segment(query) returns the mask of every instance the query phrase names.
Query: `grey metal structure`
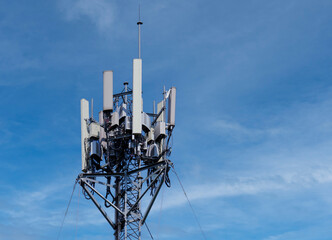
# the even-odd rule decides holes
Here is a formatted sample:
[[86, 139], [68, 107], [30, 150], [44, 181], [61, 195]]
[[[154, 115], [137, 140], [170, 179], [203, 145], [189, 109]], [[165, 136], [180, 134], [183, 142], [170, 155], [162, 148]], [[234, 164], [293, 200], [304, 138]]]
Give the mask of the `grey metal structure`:
[[[78, 181], [86, 198], [92, 200], [114, 231], [115, 240], [141, 239], [141, 229], [145, 222], [160, 190], [164, 184], [170, 186], [169, 172], [171, 163], [169, 159], [171, 152], [170, 141], [175, 124], [175, 105], [176, 91], [175, 86], [163, 92], [163, 97], [158, 106], [157, 112], [147, 113], [143, 112], [142, 87], [142, 61], [140, 57], [141, 51], [139, 45], [139, 58], [133, 61], [133, 86], [131, 90], [125, 81], [123, 90], [119, 93], [113, 95], [113, 71], [104, 71], [103, 109], [99, 114], [99, 122], [89, 115], [89, 103], [86, 99], [81, 100], [82, 163], [82, 172], [78, 177]], [[142, 22], [138, 22], [140, 37], [140, 26]], [[145, 206], [141, 203], [144, 198]], [[112, 209], [111, 214], [108, 210]]]

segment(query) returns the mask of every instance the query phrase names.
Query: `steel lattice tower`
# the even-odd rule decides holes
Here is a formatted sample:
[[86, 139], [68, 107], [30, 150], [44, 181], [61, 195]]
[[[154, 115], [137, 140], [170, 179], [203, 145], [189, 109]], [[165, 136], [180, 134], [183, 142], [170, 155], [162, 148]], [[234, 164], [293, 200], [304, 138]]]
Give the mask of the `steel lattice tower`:
[[[152, 113], [143, 112], [142, 87], [142, 63], [140, 45], [140, 27], [143, 22], [139, 22], [139, 58], [133, 60], [133, 80], [132, 89], [128, 88], [128, 83], [124, 82], [124, 89], [119, 93], [113, 95], [113, 71], [103, 71], [103, 110], [99, 112], [99, 122], [93, 118], [93, 111], [89, 117], [89, 101], [81, 99], [81, 123], [82, 145], [82, 172], [78, 177], [78, 181], [82, 188], [85, 197], [93, 202], [114, 230], [115, 240], [141, 239], [141, 230], [161, 188], [165, 184], [170, 186], [168, 172], [172, 163], [169, 159], [171, 151], [170, 141], [175, 124], [175, 110], [176, 88], [172, 87], [167, 91], [163, 90], [163, 98], [157, 105], [157, 112], [154, 103]], [[108, 208], [114, 209], [113, 213], [108, 213]], [[141, 204], [144, 198], [145, 205]], [[100, 202], [104, 203], [103, 207]]]

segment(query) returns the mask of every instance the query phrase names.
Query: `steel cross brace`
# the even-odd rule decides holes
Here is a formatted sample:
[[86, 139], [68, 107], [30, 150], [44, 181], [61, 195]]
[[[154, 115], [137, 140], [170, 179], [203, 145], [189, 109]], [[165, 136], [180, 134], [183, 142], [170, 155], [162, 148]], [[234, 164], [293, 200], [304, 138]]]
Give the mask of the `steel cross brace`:
[[90, 184], [92, 182], [104, 185], [110, 187], [114, 187], [114, 186], [91, 178], [94, 177], [100, 177], [119, 176], [123, 177], [126, 175], [123, 173], [84, 173], [79, 175], [78, 178], [79, 183], [101, 213], [113, 229], [117, 229], [115, 223], [110, 219], [105, 211], [97, 201], [91, 192], [91, 191], [95, 193], [105, 201], [117, 211], [127, 219], [130, 214], [135, 215], [136, 213], [132, 212], [146, 194], [153, 184], [161, 180], [146, 210], [144, 216], [142, 213], [142, 219], [140, 224], [143, 225], [158, 195], [161, 188], [165, 181], [166, 174], [169, 163], [169, 160], [163, 160], [156, 163], [141, 167], [126, 173], [127, 176], [155, 167], [161, 166], [161, 167], [146, 177], [141, 183], [140, 188], [141, 188], [144, 182], [152, 176], [158, 174], [154, 179], [131, 207], [129, 210], [122, 211], [110, 201], [106, 198]]
[[92, 194], [90, 193], [89, 189], [87, 189], [84, 182], [82, 181], [80, 181], [80, 183], [82, 187], [89, 196], [93, 202], [99, 210], [101, 213], [105, 218], [114, 230], [116, 228], [115, 224], [113, 222], [108, 216], [107, 214], [96, 200]]

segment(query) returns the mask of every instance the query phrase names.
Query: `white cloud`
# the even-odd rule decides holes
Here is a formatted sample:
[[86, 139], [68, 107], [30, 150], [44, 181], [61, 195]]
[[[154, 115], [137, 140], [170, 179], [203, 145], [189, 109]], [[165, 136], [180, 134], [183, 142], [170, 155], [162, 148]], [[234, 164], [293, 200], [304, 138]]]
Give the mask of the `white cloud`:
[[101, 32], [102, 31], [110, 30], [113, 24], [115, 11], [114, 10], [115, 6], [110, 1], [102, 0], [60, 0], [60, 6], [65, 15], [66, 19], [70, 21], [78, 20], [84, 17], [88, 17], [98, 28]]

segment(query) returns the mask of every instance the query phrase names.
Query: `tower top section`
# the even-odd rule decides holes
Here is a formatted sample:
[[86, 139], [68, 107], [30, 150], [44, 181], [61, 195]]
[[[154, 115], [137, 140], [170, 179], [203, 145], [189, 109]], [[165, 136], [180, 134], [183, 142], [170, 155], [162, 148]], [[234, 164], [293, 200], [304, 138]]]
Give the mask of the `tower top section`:
[[[157, 105], [157, 113], [153, 103], [153, 113], [143, 112], [142, 79], [141, 38], [141, 29], [140, 8], [139, 6], [138, 27], [138, 58], [133, 58], [132, 87], [131, 89], [128, 82], [124, 82], [124, 89], [120, 92], [114, 94], [113, 87], [113, 71], [103, 71], [103, 108], [99, 113], [99, 121], [93, 119], [92, 110], [89, 116], [89, 101], [81, 99], [81, 138], [82, 160], [82, 171], [79, 175], [77, 180], [82, 187], [85, 198], [92, 201], [113, 229], [115, 240], [141, 240], [141, 229], [147, 218], [160, 190], [163, 185], [170, 187], [170, 179], [168, 175], [172, 163], [169, 159], [172, 147], [172, 133], [175, 126], [175, 110], [176, 88], [172, 87], [167, 92], [164, 86], [163, 97]], [[141, 204], [143, 196], [147, 204]], [[105, 211], [112, 206], [113, 211]]]

